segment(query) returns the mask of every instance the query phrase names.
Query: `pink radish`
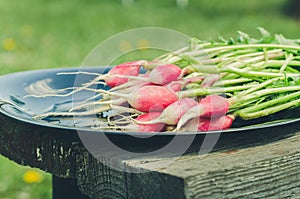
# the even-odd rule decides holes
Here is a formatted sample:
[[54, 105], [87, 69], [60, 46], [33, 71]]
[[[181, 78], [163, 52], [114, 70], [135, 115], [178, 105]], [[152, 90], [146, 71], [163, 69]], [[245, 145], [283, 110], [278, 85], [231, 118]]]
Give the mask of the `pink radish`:
[[229, 108], [229, 104], [226, 98], [216, 95], [209, 95], [202, 99], [198, 105], [193, 107], [187, 112], [183, 115], [182, 116], [178, 122], [176, 129], [178, 130], [179, 129], [186, 123], [191, 119], [201, 116], [200, 117], [206, 118], [219, 117], [224, 115], [228, 112]]
[[208, 118], [213, 117], [217, 117], [223, 115], [224, 115], [228, 112], [229, 108], [229, 104], [226, 98], [216, 95], [209, 95], [207, 96], [201, 100], [199, 104], [202, 106], [203, 106], [204, 112], [199, 116]]
[[224, 115], [219, 117], [213, 118], [204, 118], [198, 117], [193, 119], [186, 123], [186, 125], [180, 130], [183, 131], [198, 131], [202, 132], [220, 130], [224, 130], [230, 128], [232, 124], [234, 118], [230, 116]]
[[171, 104], [166, 108], [165, 108], [160, 116], [155, 119], [148, 122], [141, 123], [144, 124], [151, 124], [159, 122], [162, 122], [169, 125], [176, 125], [181, 117], [182, 117], [182, 115], [189, 111], [189, 109], [193, 107], [193, 106], [197, 106], [198, 104], [194, 99], [190, 98], [185, 98], [178, 100]]
[[180, 77], [181, 79], [182, 71], [178, 66], [171, 64], [165, 64], [167, 65], [162, 65], [155, 68], [150, 72], [148, 78], [147, 76], [148, 74], [143, 77], [135, 75], [117, 74], [110, 74], [111, 76], [111, 78], [117, 78], [126, 79], [128, 82], [128, 79], [154, 83], [154, 84], [163, 85], [170, 83], [170, 82], [178, 80]]
[[227, 129], [232, 125], [233, 119], [232, 117], [226, 115], [222, 115], [222, 116], [214, 118], [200, 118], [198, 129], [200, 131], [207, 131], [222, 130]]
[[147, 86], [143, 86], [139, 87], [139, 86], [130, 93], [125, 94], [103, 90], [99, 90], [98, 92], [102, 93], [107, 94], [112, 98], [117, 97], [121, 97], [127, 100], [128, 103], [135, 109], [142, 112], [159, 111], [161, 111], [174, 102], [178, 100], [176, 93], [169, 89], [163, 86], [153, 85], [145, 85]]
[[128, 97], [127, 95], [128, 101], [128, 103], [134, 108], [140, 111], [146, 112], [153, 111], [161, 111], [174, 102], [177, 101], [178, 97], [177, 96], [174, 92], [167, 88], [162, 86], [151, 85], [147, 85], [145, 86], [139, 87], [134, 90]]
[[[165, 126], [165, 124], [163, 123], [155, 123], [153, 124], [138, 124], [128, 125], [132, 128], [129, 130], [140, 132], [159, 132], [163, 130]], [[136, 118], [136, 121], [145, 122], [150, 121], [158, 117], [161, 113], [162, 112], [149, 112], [151, 113], [146, 113], [141, 115]]]
[[140, 67], [147, 62], [142, 60], [141, 61], [127, 62], [116, 66], [111, 69], [108, 73], [111, 76], [107, 76], [104, 78], [107, 85], [111, 87], [113, 87], [126, 83], [128, 80], [128, 78], [125, 78], [117, 76], [112, 76], [115, 75], [134, 76], [138, 76], [140, 72]]
[[167, 65], [162, 65], [155, 68], [150, 72], [149, 76], [149, 80], [154, 83], [161, 85], [164, 85], [170, 82], [177, 80], [181, 77], [182, 73], [182, 69], [177, 66], [173, 64], [165, 64]]

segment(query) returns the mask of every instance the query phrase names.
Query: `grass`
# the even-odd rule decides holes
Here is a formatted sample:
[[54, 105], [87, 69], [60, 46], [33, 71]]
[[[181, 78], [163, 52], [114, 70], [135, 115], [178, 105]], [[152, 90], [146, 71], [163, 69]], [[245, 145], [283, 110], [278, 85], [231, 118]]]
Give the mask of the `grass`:
[[[79, 66], [92, 49], [101, 42], [113, 35], [126, 30], [141, 27], [160, 27], [172, 29], [194, 37], [206, 40], [215, 39], [219, 36], [229, 37], [234, 35], [238, 29], [253, 35], [258, 35], [256, 27], [261, 26], [274, 33], [281, 33], [290, 38], [299, 38], [300, 32], [298, 20], [283, 15], [283, 8], [288, 0], [253, 0], [249, 1], [229, 0], [224, 1], [214, 0], [190, 0], [189, 8], [181, 9], [176, 6], [175, 0], [169, 0], [161, 1], [135, 0], [134, 4], [125, 6], [120, 1], [104, 0], [100, 1], [96, 0], [75, 0], [71, 1], [63, 0], [48, 1], [44, 0], [31, 0], [23, 1], [13, 0], [7, 1], [1, 0], [0, 5], [0, 74], [6, 74], [18, 71], [38, 69]], [[44, 182], [28, 185], [22, 181], [22, 175], [30, 168], [18, 166], [4, 158], [0, 158], [0, 198], [51, 198], [51, 184], [50, 175], [39, 171], [44, 178]], [[141, 56], [140, 53], [134, 56]]]
[[44, 199], [51, 198], [52, 193], [51, 186], [51, 176], [42, 171], [35, 169], [29, 167], [21, 166], [7, 159], [0, 155], [0, 198], [3, 199]]

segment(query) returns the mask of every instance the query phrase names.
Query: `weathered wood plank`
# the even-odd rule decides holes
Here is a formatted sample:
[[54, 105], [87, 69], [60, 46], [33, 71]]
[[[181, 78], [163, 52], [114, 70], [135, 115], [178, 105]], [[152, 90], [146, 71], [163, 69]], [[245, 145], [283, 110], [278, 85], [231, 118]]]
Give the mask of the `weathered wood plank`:
[[299, 133], [292, 137], [265, 145], [237, 150], [212, 153], [205, 156], [200, 156], [196, 154], [191, 154], [183, 156], [167, 167], [157, 167], [157, 165], [164, 165], [168, 163], [169, 159], [161, 159], [158, 163], [157, 159], [153, 160], [149, 159], [146, 163], [142, 160], [138, 164], [138, 160], [128, 161], [127, 164], [141, 167], [145, 169], [184, 179], [185, 185], [185, 196], [188, 198], [239, 198], [243, 197], [256, 198], [280, 198], [287, 197], [294, 198], [300, 195], [300, 150], [299, 146], [300, 140], [300, 135]]
[[[129, 198], [137, 199], [144, 198], [184, 198], [184, 184], [183, 180], [173, 176], [162, 174], [158, 172], [133, 173], [115, 170], [102, 163], [83, 149], [76, 148], [80, 151], [76, 159], [78, 167], [78, 185], [81, 191], [93, 199], [102, 198], [122, 198], [120, 199]], [[125, 171], [127, 166], [123, 165]], [[132, 168], [128, 168], [130, 171]]]
[[60, 177], [69, 178], [75, 178], [76, 168], [74, 156], [72, 155], [73, 148], [80, 144], [80, 140], [77, 135], [77, 132], [73, 133], [59, 129], [51, 128], [46, 128], [41, 126], [37, 126], [15, 120], [0, 114], [0, 153], [12, 160], [22, 165], [27, 165], [32, 167], [36, 167]]

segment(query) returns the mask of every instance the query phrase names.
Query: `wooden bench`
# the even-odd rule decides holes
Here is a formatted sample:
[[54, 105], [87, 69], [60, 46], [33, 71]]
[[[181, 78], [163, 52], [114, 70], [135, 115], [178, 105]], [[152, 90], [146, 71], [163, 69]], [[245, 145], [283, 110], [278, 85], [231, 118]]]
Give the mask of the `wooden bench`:
[[[126, 172], [111, 168], [102, 163], [111, 162], [110, 158], [105, 158], [100, 161], [103, 153], [99, 147], [99, 157], [90, 154], [82, 143], [76, 131], [45, 127], [21, 122], [0, 114], [0, 150], [1, 154], [20, 164], [38, 168], [53, 174], [53, 198], [163, 198], [295, 198], [300, 196], [300, 132], [300, 125], [296, 123], [292, 125], [287, 125], [250, 132], [242, 132], [222, 134], [212, 152], [208, 154], [200, 155], [196, 144], [201, 141], [196, 139], [188, 152], [176, 160], [171, 156], [160, 157], [150, 156], [142, 158], [124, 158], [119, 164]], [[112, 153], [110, 150], [105, 153]]]

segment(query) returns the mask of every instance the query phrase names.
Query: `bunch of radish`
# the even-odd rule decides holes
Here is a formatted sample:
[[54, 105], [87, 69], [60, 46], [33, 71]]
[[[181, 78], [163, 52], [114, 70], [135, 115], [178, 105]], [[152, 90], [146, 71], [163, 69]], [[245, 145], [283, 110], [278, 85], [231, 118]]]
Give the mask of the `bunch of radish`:
[[[235, 118], [249, 120], [270, 115], [286, 109], [292, 108], [300, 105], [300, 70], [300, 45], [298, 40], [288, 40], [279, 35], [273, 36], [273, 40], [267, 40], [271, 43], [263, 43], [270, 35], [266, 33], [264, 29], [259, 29], [264, 40], [258, 40], [251, 38], [245, 33], [239, 32], [238, 40], [203, 42], [199, 40], [193, 40], [191, 46], [181, 49], [176, 52], [165, 54], [152, 61], [141, 60], [126, 62], [112, 67], [107, 74], [97, 74], [94, 80], [79, 87], [66, 94], [59, 94], [55, 96], [65, 96], [87, 90], [96, 93], [95, 97], [87, 100], [80, 104], [64, 112], [50, 112], [36, 117], [38, 118], [75, 116], [100, 115], [107, 112], [111, 112], [107, 117], [107, 125], [96, 127], [100, 129], [119, 131], [156, 132], [164, 131], [185, 132], [195, 131], [202, 132], [223, 130], [230, 128], [234, 123]], [[108, 90], [90, 87], [99, 83], [109, 86]], [[141, 74], [142, 69], [147, 72]]]

